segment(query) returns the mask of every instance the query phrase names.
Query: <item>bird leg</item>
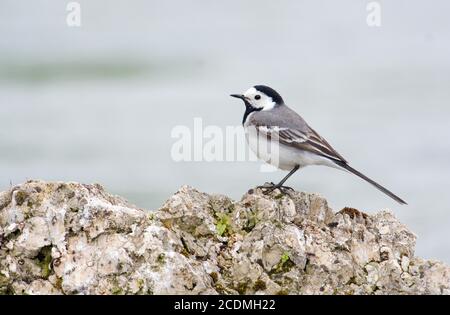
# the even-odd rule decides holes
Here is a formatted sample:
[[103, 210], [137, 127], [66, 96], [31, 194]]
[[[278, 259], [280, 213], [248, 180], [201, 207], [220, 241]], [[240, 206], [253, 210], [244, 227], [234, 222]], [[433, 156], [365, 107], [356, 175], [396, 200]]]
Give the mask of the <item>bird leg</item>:
[[299, 168], [298, 164], [277, 184], [272, 183], [274, 182], [266, 183], [262, 186], [257, 186], [257, 188], [263, 189], [263, 194], [267, 194], [271, 192], [276, 189], [278, 189], [284, 194], [289, 194], [290, 191], [294, 191], [294, 189], [290, 187], [286, 186], [283, 186], [283, 185], [289, 177], [293, 175]]

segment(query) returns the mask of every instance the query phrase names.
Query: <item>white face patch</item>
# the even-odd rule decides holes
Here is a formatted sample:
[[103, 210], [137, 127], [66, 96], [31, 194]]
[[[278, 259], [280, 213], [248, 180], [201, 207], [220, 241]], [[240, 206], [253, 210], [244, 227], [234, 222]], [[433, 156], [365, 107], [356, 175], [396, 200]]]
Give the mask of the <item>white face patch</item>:
[[272, 98], [261, 92], [256, 90], [253, 86], [252, 88], [248, 89], [243, 95], [246, 97], [248, 102], [254, 107], [259, 109], [262, 108], [262, 110], [271, 110], [276, 104], [273, 100]]

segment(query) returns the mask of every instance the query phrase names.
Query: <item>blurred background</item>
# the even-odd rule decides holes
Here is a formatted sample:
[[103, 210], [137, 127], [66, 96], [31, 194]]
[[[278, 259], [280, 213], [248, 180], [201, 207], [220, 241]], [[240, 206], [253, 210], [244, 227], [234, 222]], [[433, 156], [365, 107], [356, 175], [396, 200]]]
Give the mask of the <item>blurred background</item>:
[[204, 125], [240, 125], [244, 109], [242, 103], [229, 97], [229, 93], [239, 93], [256, 84], [270, 85], [281, 93], [288, 104], [297, 111], [355, 167], [394, 191], [408, 202], [409, 206], [400, 206], [358, 178], [333, 169], [314, 167], [304, 169], [289, 180], [288, 185], [300, 190], [321, 193], [336, 211], [348, 205], [371, 213], [387, 207], [418, 236], [417, 255], [450, 262], [450, 161], [450, 18], [450, 1], [381, 0], [381, 27], [369, 27], [366, 22], [368, 1], [284, 1], [120, 1], [80, 0], [82, 27], [68, 27], [66, 6], [69, 1], [53, 0], [1, 0], [0, 9], [0, 191], [29, 179], [94, 182], [144, 208], [156, 209], [184, 183], [210, 193], [222, 193], [238, 199], [251, 187], [269, 181], [277, 181], [284, 176], [284, 172], [262, 173], [258, 162], [174, 162], [171, 158], [171, 129], [178, 124], [193, 127], [193, 117], [202, 117]]

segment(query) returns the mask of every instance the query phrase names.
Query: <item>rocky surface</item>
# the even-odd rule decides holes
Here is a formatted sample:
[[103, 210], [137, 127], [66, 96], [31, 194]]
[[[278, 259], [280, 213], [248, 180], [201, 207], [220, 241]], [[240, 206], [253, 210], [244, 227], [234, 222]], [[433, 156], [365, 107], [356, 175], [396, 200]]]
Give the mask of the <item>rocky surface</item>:
[[347, 207], [335, 214], [328, 206], [326, 200], [317, 195], [295, 192], [288, 196], [281, 196], [277, 190], [267, 197], [257, 190], [245, 194], [239, 202], [225, 196], [204, 194], [188, 186], [181, 187], [158, 211], [147, 212], [132, 205], [119, 197], [110, 195], [99, 185], [84, 185], [76, 183], [51, 183], [31, 181], [0, 194], [0, 293], [7, 294], [450, 294], [450, 268], [440, 262], [424, 260], [414, 256], [415, 236], [389, 212], [383, 211], [371, 216]]

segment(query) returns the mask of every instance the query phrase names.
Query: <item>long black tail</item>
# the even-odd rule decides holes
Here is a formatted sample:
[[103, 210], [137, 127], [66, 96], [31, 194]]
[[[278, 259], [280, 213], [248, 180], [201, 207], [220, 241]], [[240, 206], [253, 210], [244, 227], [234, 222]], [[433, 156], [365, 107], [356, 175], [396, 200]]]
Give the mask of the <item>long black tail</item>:
[[340, 162], [335, 163], [337, 164], [348, 171], [356, 175], [362, 179], [366, 181], [375, 187], [379, 190], [398, 202], [398, 203], [403, 204], [407, 204], [406, 202], [387, 189], [382, 186], [366, 176], [350, 166], [348, 164]]

